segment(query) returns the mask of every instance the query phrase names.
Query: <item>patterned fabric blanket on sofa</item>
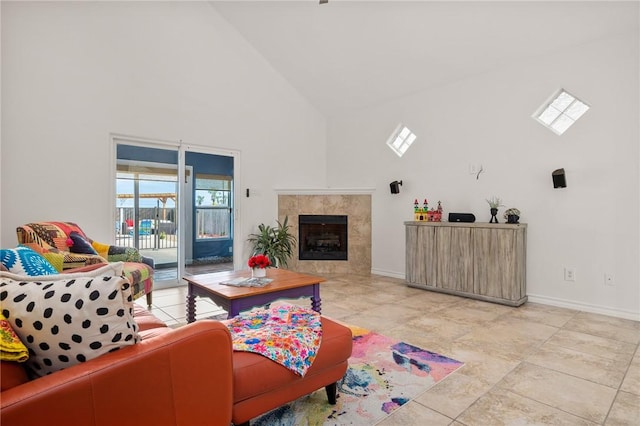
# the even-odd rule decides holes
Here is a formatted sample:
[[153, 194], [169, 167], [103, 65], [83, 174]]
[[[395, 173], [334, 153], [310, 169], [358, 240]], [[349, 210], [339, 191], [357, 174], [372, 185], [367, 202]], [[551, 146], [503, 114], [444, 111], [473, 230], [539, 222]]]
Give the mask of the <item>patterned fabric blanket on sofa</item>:
[[141, 255], [137, 248], [111, 245], [98, 242], [89, 238], [77, 224], [70, 222], [38, 222], [22, 225], [17, 228], [17, 238], [19, 243], [28, 247], [41, 254], [60, 272], [100, 264], [115, 262], [124, 262], [124, 274], [132, 285], [135, 299], [147, 294], [147, 303], [151, 306], [151, 293], [153, 286], [153, 272], [154, 264], [153, 259]]

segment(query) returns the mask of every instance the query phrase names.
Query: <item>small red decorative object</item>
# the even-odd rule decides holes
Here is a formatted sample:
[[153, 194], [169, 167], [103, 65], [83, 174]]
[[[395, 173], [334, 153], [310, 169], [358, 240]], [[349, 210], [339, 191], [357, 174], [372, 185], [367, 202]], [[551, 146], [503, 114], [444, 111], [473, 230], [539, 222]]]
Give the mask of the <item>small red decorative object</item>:
[[268, 267], [272, 264], [271, 263], [269, 259], [266, 255], [262, 254], [257, 254], [259, 255], [252, 256], [249, 260], [247, 265], [251, 268], [259, 268], [263, 269]]
[[66, 240], [66, 244], [68, 247], [72, 247], [74, 244], [73, 240], [71, 238], [67, 238]]

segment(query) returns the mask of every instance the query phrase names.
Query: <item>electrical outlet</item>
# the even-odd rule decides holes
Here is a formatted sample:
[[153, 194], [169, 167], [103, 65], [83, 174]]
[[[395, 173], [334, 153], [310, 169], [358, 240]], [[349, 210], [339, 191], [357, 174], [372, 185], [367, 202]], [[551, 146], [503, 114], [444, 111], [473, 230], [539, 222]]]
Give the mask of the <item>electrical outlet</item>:
[[566, 281], [570, 281], [574, 282], [576, 278], [576, 272], [575, 268], [569, 268], [565, 267], [564, 270], [564, 280]]
[[605, 273], [604, 277], [604, 281], [605, 285], [612, 286], [616, 285], [615, 284], [615, 278], [613, 274]]

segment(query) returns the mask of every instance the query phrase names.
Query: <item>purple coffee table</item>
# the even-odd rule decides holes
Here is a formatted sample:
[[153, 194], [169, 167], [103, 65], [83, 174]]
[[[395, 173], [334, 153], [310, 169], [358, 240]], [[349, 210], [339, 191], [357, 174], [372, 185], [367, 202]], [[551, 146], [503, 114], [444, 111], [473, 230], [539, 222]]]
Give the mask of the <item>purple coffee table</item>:
[[311, 297], [311, 308], [317, 312], [321, 312], [320, 284], [324, 279], [320, 277], [298, 273], [282, 269], [270, 268], [267, 273], [267, 278], [274, 280], [263, 287], [243, 287], [224, 285], [219, 283], [239, 278], [248, 278], [252, 275], [250, 271], [234, 271], [204, 274], [182, 277], [188, 284], [188, 293], [186, 302], [187, 308], [187, 322], [195, 322], [196, 315], [195, 300], [196, 296], [206, 297], [228, 312], [228, 318], [234, 317], [244, 310], [268, 304], [280, 298], [290, 298]]

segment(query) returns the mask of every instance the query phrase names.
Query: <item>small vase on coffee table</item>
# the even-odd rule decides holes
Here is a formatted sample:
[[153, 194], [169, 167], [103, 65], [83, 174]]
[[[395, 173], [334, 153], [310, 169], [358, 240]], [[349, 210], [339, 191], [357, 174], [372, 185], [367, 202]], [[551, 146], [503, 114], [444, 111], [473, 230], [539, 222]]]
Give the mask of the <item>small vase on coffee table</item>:
[[259, 268], [255, 267], [257, 268], [252, 268], [252, 277], [255, 278], [262, 278], [266, 277], [266, 268]]

